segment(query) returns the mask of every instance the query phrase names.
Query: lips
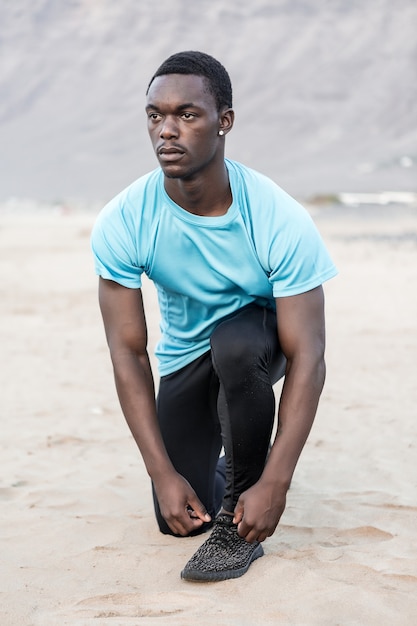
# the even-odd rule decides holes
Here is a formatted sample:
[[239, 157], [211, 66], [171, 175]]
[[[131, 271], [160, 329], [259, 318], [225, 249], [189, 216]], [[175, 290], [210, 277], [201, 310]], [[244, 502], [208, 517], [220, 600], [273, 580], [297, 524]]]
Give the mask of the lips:
[[157, 154], [159, 158], [164, 161], [175, 161], [181, 158], [184, 154], [184, 150], [178, 147], [172, 146], [166, 147], [168, 146], [162, 146], [157, 149]]

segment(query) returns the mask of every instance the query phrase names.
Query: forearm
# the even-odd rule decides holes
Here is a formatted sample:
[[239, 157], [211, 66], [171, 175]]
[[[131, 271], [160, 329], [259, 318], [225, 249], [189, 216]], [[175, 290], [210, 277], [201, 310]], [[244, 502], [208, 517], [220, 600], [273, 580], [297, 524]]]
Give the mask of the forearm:
[[286, 374], [279, 406], [277, 434], [273, 445], [263, 474], [261, 479], [276, 485], [277, 489], [284, 491], [288, 489], [297, 463], [313, 424], [325, 378], [325, 359], [321, 356], [304, 364], [289, 363]]
[[138, 446], [142, 456], [148, 473], [153, 480], [170, 472], [173, 468], [164, 445], [157, 420], [153, 377], [147, 353], [138, 354], [128, 351], [112, 354], [112, 359], [116, 386], [119, 399], [126, 421]]

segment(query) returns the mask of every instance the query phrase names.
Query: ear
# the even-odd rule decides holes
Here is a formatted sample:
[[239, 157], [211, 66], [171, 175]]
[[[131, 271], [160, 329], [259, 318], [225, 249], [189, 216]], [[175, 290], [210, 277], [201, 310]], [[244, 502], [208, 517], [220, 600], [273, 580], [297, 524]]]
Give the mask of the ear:
[[234, 110], [230, 108], [226, 108], [221, 111], [219, 119], [219, 130], [222, 130], [224, 135], [228, 133], [232, 129], [234, 121]]

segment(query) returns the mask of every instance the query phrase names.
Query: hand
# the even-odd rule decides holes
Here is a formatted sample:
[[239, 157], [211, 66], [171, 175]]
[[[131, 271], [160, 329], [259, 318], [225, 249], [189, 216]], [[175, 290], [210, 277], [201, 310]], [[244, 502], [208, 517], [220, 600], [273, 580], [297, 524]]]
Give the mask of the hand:
[[210, 522], [211, 518], [189, 483], [183, 476], [176, 472], [168, 476], [162, 481], [154, 485], [162, 516], [163, 516], [171, 530], [176, 534], [186, 536], [201, 527], [204, 522]]
[[238, 524], [238, 534], [247, 541], [251, 543], [257, 540], [261, 542], [273, 534], [284, 511], [286, 504], [286, 491], [277, 489], [275, 485], [264, 484], [260, 479], [256, 484], [241, 494], [234, 511], [234, 523]]

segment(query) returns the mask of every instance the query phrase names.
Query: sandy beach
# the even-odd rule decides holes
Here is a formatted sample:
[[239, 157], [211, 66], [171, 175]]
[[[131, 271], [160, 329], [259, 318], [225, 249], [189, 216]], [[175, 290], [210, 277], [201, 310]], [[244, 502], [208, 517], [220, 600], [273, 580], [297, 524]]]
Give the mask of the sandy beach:
[[[89, 246], [89, 235], [96, 212], [58, 211], [4, 212], [0, 215], [1, 381], [1, 411], [0, 624], [4, 626], [56, 626], [217, 625], [250, 626], [279, 624], [301, 626], [415, 626], [417, 617], [417, 208], [388, 207], [365, 208], [310, 207], [341, 274], [326, 285], [328, 340], [327, 357], [328, 375], [315, 425], [298, 466], [288, 498], [287, 508], [275, 535], [264, 543], [265, 557], [256, 561], [244, 578], [206, 585], [181, 582], [179, 571], [201, 542], [201, 538], [176, 539], [160, 535], [154, 522], [149, 480], [118, 406], [96, 295], [97, 286]], [[158, 337], [158, 313], [153, 286], [145, 283], [151, 349]]]

